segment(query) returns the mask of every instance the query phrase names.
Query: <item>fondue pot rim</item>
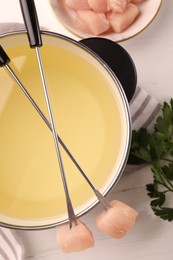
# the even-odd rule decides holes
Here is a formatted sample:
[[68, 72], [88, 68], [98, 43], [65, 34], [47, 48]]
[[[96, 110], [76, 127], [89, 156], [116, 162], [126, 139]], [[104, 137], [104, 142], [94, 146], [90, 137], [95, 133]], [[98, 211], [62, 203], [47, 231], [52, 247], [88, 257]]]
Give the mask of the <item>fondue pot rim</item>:
[[[58, 38], [63, 39], [81, 48], [88, 53], [102, 65], [107, 72], [111, 77], [118, 89], [119, 94], [124, 108], [124, 112], [126, 116], [126, 120], [125, 124], [127, 128], [127, 133], [125, 146], [123, 151], [121, 161], [118, 168], [118, 172], [117, 176], [115, 173], [113, 180], [107, 185], [107, 187], [103, 193], [104, 197], [110, 191], [119, 180], [121, 178], [122, 174], [127, 162], [128, 156], [130, 150], [131, 136], [131, 120], [128, 101], [126, 97], [125, 93], [120, 82], [115, 74], [102, 58], [89, 48], [83, 44], [75, 40], [63, 35], [56, 33], [44, 30], [43, 30], [41, 31], [42, 35], [51, 36]], [[28, 230], [39, 230], [56, 227], [57, 226], [67, 222], [66, 218], [65, 220], [57, 222], [41, 224], [40, 225], [34, 224], [30, 226], [31, 225], [19, 224], [8, 224], [4, 222], [0, 222], [0, 226], [3, 226], [8, 228]], [[91, 202], [89, 206], [85, 207], [77, 216], [82, 216], [87, 213], [96, 206], [99, 202], [97, 198]], [[0, 40], [5, 37], [26, 34], [26, 30], [16, 30], [18, 31], [4, 33], [0, 35]], [[47, 222], [43, 220], [42, 220], [39, 222]], [[32, 223], [32, 220], [27, 221]], [[44, 43], [44, 38], [43, 41]], [[11, 46], [13, 45], [12, 43]], [[52, 220], [54, 219], [53, 217]]]

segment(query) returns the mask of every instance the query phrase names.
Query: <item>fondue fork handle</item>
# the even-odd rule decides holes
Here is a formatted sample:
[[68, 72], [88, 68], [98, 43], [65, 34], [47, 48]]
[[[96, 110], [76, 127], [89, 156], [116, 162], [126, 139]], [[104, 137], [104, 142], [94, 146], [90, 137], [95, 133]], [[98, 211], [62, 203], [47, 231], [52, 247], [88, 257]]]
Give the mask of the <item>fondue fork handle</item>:
[[66, 179], [61, 153], [59, 146], [59, 142], [56, 129], [55, 122], [53, 114], [50, 100], [46, 81], [40, 53], [39, 49], [42, 45], [41, 35], [39, 25], [37, 14], [35, 6], [34, 0], [20, 0], [20, 4], [23, 17], [26, 28], [30, 46], [31, 48], [35, 48], [36, 54], [37, 59], [40, 72], [41, 79], [47, 107], [48, 112], [51, 126], [52, 130], [55, 148], [58, 161], [62, 180], [66, 199], [68, 215], [69, 223], [71, 229], [73, 222], [77, 223], [70, 196]]
[[31, 48], [41, 47], [43, 44], [42, 45], [42, 40], [40, 32], [39, 21], [38, 22], [37, 12], [35, 6], [34, 0], [19, 0], [23, 17], [24, 22], [27, 30], [27, 34], [29, 42]]
[[[25, 95], [31, 103], [41, 117], [44, 121], [50, 130], [52, 131], [51, 125], [49, 121], [48, 120], [35, 101], [17, 76], [12, 69], [8, 64], [10, 63], [10, 59], [0, 44], [0, 67], [6, 67], [6, 68], [11, 75], [19, 86]], [[58, 134], [59, 141], [61, 145], [69, 157], [80, 172], [87, 182], [104, 208], [107, 209], [111, 206], [109, 204], [108, 202], [104, 196], [98, 191], [87, 175], [81, 167], [75, 158], [62, 140]]]
[[0, 67], [6, 66], [9, 62], [10, 64], [10, 59], [6, 53], [1, 45], [0, 46]]

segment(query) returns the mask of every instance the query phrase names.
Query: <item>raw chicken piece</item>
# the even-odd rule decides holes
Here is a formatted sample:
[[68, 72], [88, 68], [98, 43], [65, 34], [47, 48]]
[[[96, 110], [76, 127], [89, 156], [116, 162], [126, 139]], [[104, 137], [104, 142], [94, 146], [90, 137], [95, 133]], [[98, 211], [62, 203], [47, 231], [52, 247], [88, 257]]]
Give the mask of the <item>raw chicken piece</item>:
[[127, 205], [119, 201], [115, 200], [114, 200], [110, 202], [111, 209], [110, 207], [108, 210], [104, 211], [97, 217], [96, 222], [97, 227], [104, 233], [114, 238], [120, 239], [121, 238], [131, 229], [135, 222], [136, 218], [138, 214], [134, 209]]
[[65, 5], [70, 8], [72, 9], [79, 10], [85, 10], [90, 9], [88, 2], [88, 0], [65, 0]]
[[110, 24], [106, 17], [104, 13], [97, 13], [93, 11], [87, 10], [79, 10], [81, 11], [77, 11], [77, 15], [75, 21], [75, 26], [80, 30], [86, 33], [92, 34], [94, 35], [98, 35], [106, 31], [110, 28]]
[[106, 13], [107, 12], [110, 10], [109, 1], [110, 0], [88, 0], [88, 3], [91, 9], [92, 9], [96, 12]]
[[131, 3], [138, 4], [145, 1], [147, 0], [131, 0]]
[[114, 12], [123, 13], [126, 9], [130, 1], [131, 0], [109, 0], [110, 9]]
[[112, 28], [116, 33], [120, 33], [122, 32], [130, 26], [135, 20], [139, 14], [139, 9], [136, 5], [132, 4], [129, 4], [127, 8], [124, 12], [124, 13], [115, 13], [111, 12], [107, 17], [109, 19], [110, 23], [110, 24]]
[[71, 229], [69, 228], [69, 224], [65, 224], [61, 226], [57, 229], [57, 241], [60, 247], [65, 253], [76, 252], [84, 250], [94, 246], [94, 241], [92, 233], [86, 226], [86, 225], [79, 220], [77, 220], [77, 226], [74, 222]]

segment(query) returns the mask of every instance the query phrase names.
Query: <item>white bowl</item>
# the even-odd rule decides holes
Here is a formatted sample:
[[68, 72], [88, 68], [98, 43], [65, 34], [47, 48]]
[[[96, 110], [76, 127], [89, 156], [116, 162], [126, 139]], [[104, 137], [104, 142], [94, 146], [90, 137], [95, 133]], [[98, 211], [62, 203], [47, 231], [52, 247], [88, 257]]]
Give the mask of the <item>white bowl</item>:
[[[162, 1], [162, 0], [147, 0], [137, 5], [139, 6], [140, 14], [137, 18], [134, 23], [121, 33], [110, 32], [106, 32], [100, 35], [100, 37], [103, 37], [111, 40], [115, 42], [119, 42], [127, 40], [137, 35], [147, 28], [154, 19], [158, 13], [160, 9]], [[88, 34], [81, 31], [77, 29], [74, 25], [74, 20], [76, 15], [76, 11], [69, 8], [65, 6], [64, 1], [64, 0], [59, 1], [57, 0], [49, 0], [52, 9], [56, 17], [61, 24], [68, 30], [80, 39], [91, 37], [95, 36], [94, 35]]]

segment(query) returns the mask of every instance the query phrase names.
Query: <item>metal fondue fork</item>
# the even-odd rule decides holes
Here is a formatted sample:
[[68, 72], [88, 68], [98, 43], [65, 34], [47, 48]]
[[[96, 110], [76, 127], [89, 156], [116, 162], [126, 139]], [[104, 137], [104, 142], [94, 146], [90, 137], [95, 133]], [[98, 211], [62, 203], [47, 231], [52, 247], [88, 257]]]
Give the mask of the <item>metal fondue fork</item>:
[[23, 17], [26, 28], [30, 46], [31, 48], [35, 48], [40, 74], [41, 79], [42, 81], [42, 85], [45, 97], [49, 117], [52, 130], [55, 148], [58, 161], [62, 180], [65, 194], [68, 214], [68, 216], [70, 228], [72, 227], [72, 223], [75, 222], [77, 225], [76, 219], [69, 192], [63, 163], [60, 149], [59, 144], [59, 140], [57, 134], [54, 117], [53, 118], [53, 113], [49, 96], [48, 89], [45, 76], [41, 57], [39, 49], [42, 45], [42, 41], [37, 14], [34, 2], [34, 0], [20, 0], [20, 4]]
[[[23, 85], [17, 76], [8, 64], [10, 61], [9, 57], [7, 55], [3, 49], [1, 45], [0, 48], [0, 67], [6, 66], [5, 67], [12, 76], [24, 93], [29, 100], [42, 118], [51, 131], [52, 131], [52, 128], [50, 123], [38, 106], [34, 100]], [[58, 139], [63, 148], [66, 152], [75, 165], [83, 176], [94, 192], [96, 196], [102, 205], [105, 209], [108, 209], [110, 206], [108, 202], [104, 196], [98, 191], [91, 181], [83, 170], [78, 163], [67, 147], [62, 140], [56, 133]], [[36, 35], [35, 35], [31, 37], [31, 40], [35, 42], [35, 41], [40, 43], [40, 36]], [[36, 37], [36, 41], [35, 38], [32, 37]]]
[[[9, 64], [10, 63], [10, 59], [5, 51], [0, 44], [0, 67], [5, 67], [8, 71], [19, 86], [25, 95], [31, 103], [41, 117], [44, 121], [50, 130], [52, 131], [51, 125], [49, 121], [48, 120], [35, 101], [17, 76], [12, 69]], [[74, 164], [80, 172], [90, 186], [94, 192], [96, 196], [102, 205], [105, 209], [108, 209], [110, 206], [108, 202], [104, 196], [98, 191], [87, 175], [81, 167], [70, 151], [65, 144], [59, 135], [58, 134], [59, 142], [63, 148]]]

